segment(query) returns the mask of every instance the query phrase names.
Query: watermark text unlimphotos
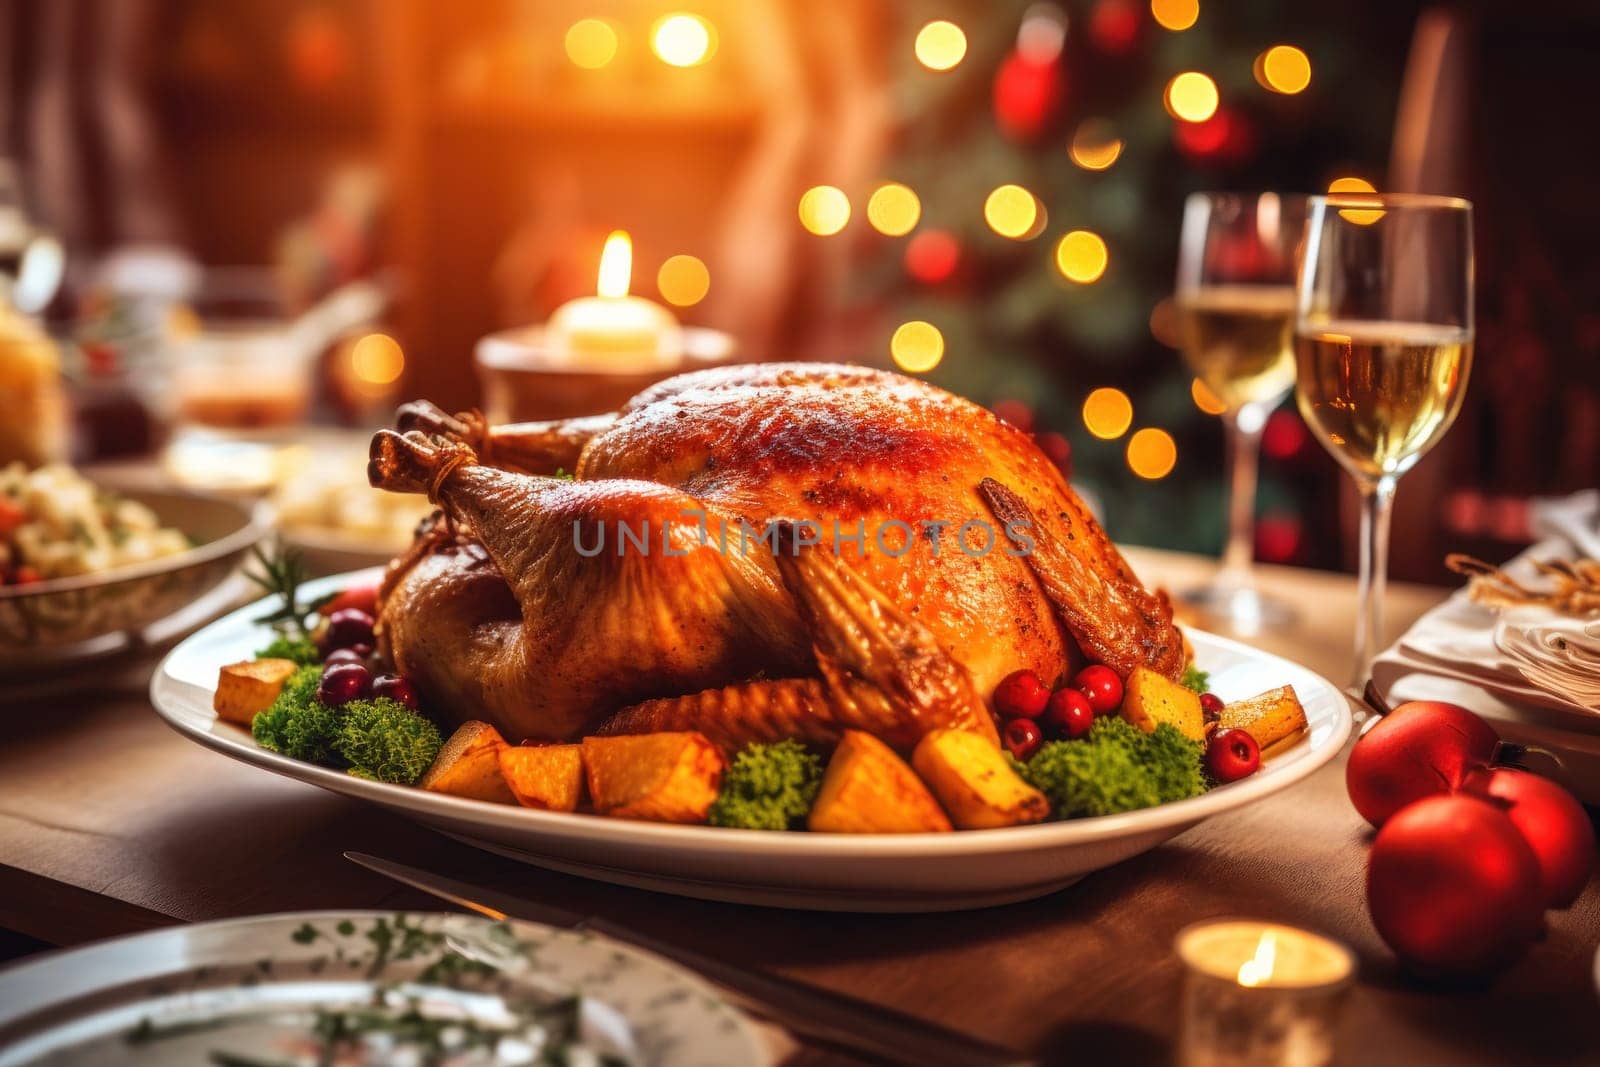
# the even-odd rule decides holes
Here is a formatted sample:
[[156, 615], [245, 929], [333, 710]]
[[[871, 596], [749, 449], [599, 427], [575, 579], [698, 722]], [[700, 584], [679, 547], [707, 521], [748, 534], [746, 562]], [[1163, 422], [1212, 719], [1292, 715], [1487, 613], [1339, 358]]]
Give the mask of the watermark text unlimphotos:
[[674, 530], [692, 529], [692, 544], [716, 549], [721, 554], [749, 555], [751, 551], [798, 554], [802, 547], [827, 543], [835, 556], [843, 555], [843, 545], [854, 545], [858, 554], [866, 554], [869, 544], [890, 557], [904, 556], [921, 542], [935, 558], [952, 547], [966, 556], [980, 557], [998, 549], [1009, 556], [1031, 556], [1035, 546], [1029, 522], [1007, 522], [999, 529], [983, 519], [971, 519], [959, 524], [941, 520], [921, 520], [915, 523], [889, 518], [870, 529], [863, 518], [851, 526], [834, 519], [828, 525], [812, 520], [789, 520], [793, 537], [779, 539], [780, 522], [768, 522], [757, 528], [743, 520], [710, 519], [703, 509], [686, 509], [680, 512], [681, 524], [665, 518], [657, 527], [647, 518], [635, 523], [622, 520], [573, 523], [573, 545], [580, 557], [593, 558], [604, 554], [686, 556], [693, 550], [674, 537]]

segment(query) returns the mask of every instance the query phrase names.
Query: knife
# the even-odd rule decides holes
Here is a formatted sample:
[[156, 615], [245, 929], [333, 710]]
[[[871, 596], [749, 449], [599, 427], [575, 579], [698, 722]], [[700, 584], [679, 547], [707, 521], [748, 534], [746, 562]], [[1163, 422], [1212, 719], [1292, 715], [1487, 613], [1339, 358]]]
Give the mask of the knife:
[[346, 851], [343, 856], [364, 868], [448, 902], [493, 919], [521, 918], [553, 926], [601, 934], [670, 960], [733, 993], [752, 1010], [812, 1042], [826, 1045], [875, 1062], [912, 1065], [946, 1064], [952, 1067], [1032, 1067], [1037, 1061], [911, 1016], [774, 974], [750, 970], [645, 935], [605, 920], [520, 898], [357, 851]]

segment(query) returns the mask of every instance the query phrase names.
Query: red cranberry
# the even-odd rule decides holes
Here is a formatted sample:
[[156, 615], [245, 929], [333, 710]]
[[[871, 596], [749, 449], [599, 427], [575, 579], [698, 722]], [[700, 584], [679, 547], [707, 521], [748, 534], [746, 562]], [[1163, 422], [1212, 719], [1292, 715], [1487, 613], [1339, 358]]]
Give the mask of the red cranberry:
[[342, 706], [350, 701], [367, 697], [371, 693], [372, 677], [367, 667], [359, 663], [339, 663], [326, 668], [321, 675], [317, 691], [317, 701], [332, 707]]
[[1253, 774], [1260, 766], [1260, 750], [1257, 741], [1247, 731], [1240, 729], [1220, 730], [1212, 736], [1206, 751], [1206, 766], [1211, 776], [1220, 783], [1233, 782]]
[[418, 710], [419, 704], [412, 682], [403, 677], [391, 674], [383, 674], [375, 678], [372, 683], [372, 695], [377, 698], [387, 698], [395, 701], [414, 711]]
[[321, 651], [325, 654], [340, 648], [347, 648], [361, 644], [372, 645], [374, 641], [374, 619], [368, 614], [358, 609], [343, 609], [331, 613], [321, 629], [318, 640]]
[[1087, 697], [1078, 689], [1066, 688], [1052, 694], [1044, 714], [1044, 721], [1054, 732], [1065, 738], [1076, 739], [1085, 735], [1093, 724], [1095, 712]]
[[1220, 715], [1224, 705], [1222, 700], [1214, 694], [1208, 692], [1200, 695], [1200, 704], [1203, 714], [1203, 720], [1208, 723], [1220, 721]]
[[1050, 696], [1050, 691], [1032, 670], [1020, 670], [1007, 675], [994, 690], [994, 702], [996, 710], [1002, 717], [1031, 719], [1036, 718], [1043, 712]]
[[1017, 760], [1025, 761], [1030, 758], [1039, 747], [1042, 741], [1042, 733], [1037, 723], [1032, 718], [1013, 718], [1006, 722], [1002, 731], [1003, 744]]
[[324, 669], [341, 664], [356, 664], [366, 667], [366, 656], [356, 648], [340, 648], [328, 653], [323, 662]]
[[1096, 664], [1084, 668], [1072, 679], [1071, 687], [1083, 693], [1096, 715], [1103, 715], [1115, 712], [1122, 703], [1124, 691], [1123, 682], [1113, 669], [1102, 665]]

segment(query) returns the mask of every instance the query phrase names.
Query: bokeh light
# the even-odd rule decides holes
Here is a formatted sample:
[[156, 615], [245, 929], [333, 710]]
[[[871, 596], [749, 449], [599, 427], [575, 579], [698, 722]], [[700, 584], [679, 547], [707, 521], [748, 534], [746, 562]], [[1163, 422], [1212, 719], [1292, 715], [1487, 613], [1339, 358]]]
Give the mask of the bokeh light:
[[1073, 162], [1084, 170], [1099, 171], [1105, 170], [1115, 163], [1122, 153], [1124, 142], [1118, 137], [1114, 126], [1106, 119], [1092, 118], [1084, 121], [1076, 129], [1069, 150]]
[[584, 18], [572, 24], [567, 31], [565, 38], [565, 50], [570, 60], [580, 68], [592, 70], [604, 67], [614, 59], [618, 51], [619, 39], [615, 29], [606, 20], [595, 18]]
[[1308, 55], [1297, 47], [1281, 43], [1266, 50], [1257, 56], [1254, 65], [1254, 74], [1258, 83], [1271, 91], [1287, 95], [1298, 94], [1309, 86], [1311, 79], [1311, 66]]
[[709, 272], [705, 264], [695, 256], [684, 254], [670, 256], [659, 268], [657, 278], [658, 291], [668, 303], [681, 307], [687, 307], [699, 303], [707, 294], [710, 284]]
[[917, 194], [906, 185], [888, 181], [876, 188], [869, 198], [867, 206], [867, 216], [870, 224], [879, 232], [891, 236], [901, 236], [911, 231], [920, 219], [921, 205]]
[[924, 373], [936, 367], [943, 358], [945, 345], [942, 333], [930, 323], [918, 319], [903, 323], [895, 330], [890, 340], [890, 351], [895, 364], [907, 373]]
[[960, 243], [949, 231], [933, 229], [920, 232], [907, 243], [904, 258], [906, 270], [910, 276], [921, 283], [931, 285], [944, 282], [952, 276], [960, 261]]
[[1216, 112], [1219, 102], [1218, 90], [1214, 81], [1207, 75], [1193, 70], [1176, 75], [1167, 86], [1164, 99], [1168, 112], [1176, 118], [1190, 122], [1202, 122], [1208, 119]]
[[1019, 27], [1016, 51], [1028, 63], [1040, 65], [1054, 62], [1059, 56], [1063, 47], [1067, 26], [1066, 15], [1052, 3], [1036, 3], [1026, 11]]
[[1161, 298], [1152, 309], [1149, 318], [1148, 323], [1152, 336], [1160, 343], [1171, 348], [1180, 348], [1181, 338], [1175, 302], [1171, 296]]
[[960, 63], [967, 51], [967, 40], [964, 31], [954, 23], [943, 20], [935, 20], [924, 25], [916, 36], [914, 48], [917, 59], [927, 68], [937, 71], [950, 70]]
[[[1329, 195], [1343, 195], [1348, 202], [1360, 204], [1365, 202], [1362, 194], [1376, 194], [1376, 187], [1368, 180], [1355, 176], [1336, 177], [1330, 184], [1328, 189]], [[1385, 213], [1381, 210], [1367, 210], [1356, 208], [1346, 208], [1339, 211], [1340, 218], [1357, 225], [1370, 225], [1382, 218]], [[1378, 201], [1372, 200], [1375, 206]]]
[[715, 47], [715, 34], [711, 24], [698, 15], [687, 13], [676, 13], [665, 16], [656, 22], [651, 33], [651, 48], [661, 60], [673, 66], [688, 67], [699, 65], [709, 59]]
[[1091, 434], [1100, 439], [1111, 440], [1118, 438], [1128, 430], [1133, 419], [1133, 407], [1130, 399], [1122, 390], [1110, 387], [1094, 389], [1084, 401], [1082, 415], [1085, 426]]
[[1071, 281], [1082, 284], [1093, 283], [1102, 276], [1108, 266], [1108, 249], [1103, 239], [1092, 231], [1074, 230], [1063, 236], [1056, 246], [1055, 262], [1062, 275]]
[[1197, 408], [1204, 413], [1212, 415], [1220, 415], [1226, 412], [1227, 407], [1216, 395], [1200, 378], [1195, 377], [1191, 385], [1191, 396]]
[[1176, 32], [1186, 30], [1194, 25], [1199, 15], [1199, 0], [1151, 0], [1150, 9], [1154, 20], [1165, 29]]
[[1031, 192], [1019, 185], [1007, 184], [996, 188], [989, 193], [984, 204], [984, 217], [991, 229], [999, 235], [1014, 239], [1025, 239], [1037, 234], [1043, 212], [1042, 204]]
[[405, 359], [401, 347], [393, 337], [382, 333], [372, 333], [361, 337], [351, 348], [351, 368], [357, 378], [363, 382], [378, 385], [385, 385], [396, 381], [404, 371]]
[[1150, 480], [1157, 480], [1165, 477], [1173, 470], [1177, 461], [1176, 443], [1170, 434], [1160, 429], [1147, 427], [1136, 432], [1129, 440], [1126, 451], [1126, 459], [1129, 467], [1138, 477]]
[[820, 185], [808, 189], [800, 198], [798, 209], [799, 218], [805, 229], [816, 235], [827, 236], [838, 233], [849, 221], [851, 210], [849, 199], [843, 191], [834, 186]]

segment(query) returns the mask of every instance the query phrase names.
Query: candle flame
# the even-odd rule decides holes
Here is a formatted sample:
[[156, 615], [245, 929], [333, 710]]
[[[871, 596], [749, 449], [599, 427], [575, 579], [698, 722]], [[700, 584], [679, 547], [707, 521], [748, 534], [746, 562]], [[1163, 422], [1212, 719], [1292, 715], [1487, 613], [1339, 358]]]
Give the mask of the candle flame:
[[610, 234], [605, 243], [599, 265], [597, 291], [599, 296], [609, 298], [621, 298], [629, 293], [632, 262], [631, 241], [627, 231], [617, 230]]
[[1270, 980], [1274, 972], [1276, 953], [1276, 934], [1270, 930], [1262, 933], [1255, 950], [1254, 956], [1240, 966], [1237, 976], [1238, 984], [1248, 987], [1256, 987]]

